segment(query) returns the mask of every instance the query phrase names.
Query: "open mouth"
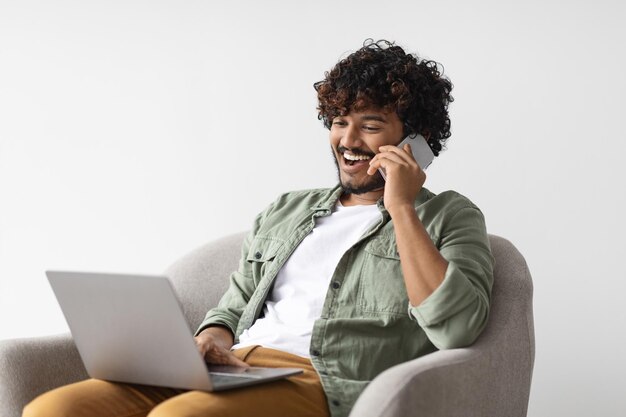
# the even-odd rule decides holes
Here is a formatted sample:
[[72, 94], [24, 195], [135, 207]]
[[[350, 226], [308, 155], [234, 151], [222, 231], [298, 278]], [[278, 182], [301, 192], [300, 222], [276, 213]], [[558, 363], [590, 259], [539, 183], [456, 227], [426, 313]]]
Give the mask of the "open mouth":
[[343, 159], [345, 164], [349, 166], [359, 165], [364, 164], [369, 164], [369, 160], [371, 160], [372, 156], [360, 155], [356, 155], [346, 150], [343, 154]]

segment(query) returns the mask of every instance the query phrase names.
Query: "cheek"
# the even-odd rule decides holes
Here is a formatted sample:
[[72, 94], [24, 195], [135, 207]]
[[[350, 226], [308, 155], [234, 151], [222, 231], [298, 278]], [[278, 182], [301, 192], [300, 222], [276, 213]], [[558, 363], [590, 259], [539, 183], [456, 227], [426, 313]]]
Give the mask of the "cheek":
[[341, 136], [331, 131], [330, 135], [329, 136], [329, 141], [332, 147], [336, 149], [338, 145], [340, 142]]
[[368, 144], [373, 152], [379, 153], [379, 148], [382, 146], [396, 145], [400, 143], [403, 137], [394, 135], [388, 135], [390, 136], [381, 137], [371, 141]]
[[364, 145], [372, 152], [376, 154], [380, 153], [378, 152], [380, 147], [385, 145], [385, 142], [380, 140], [373, 140], [368, 142]]

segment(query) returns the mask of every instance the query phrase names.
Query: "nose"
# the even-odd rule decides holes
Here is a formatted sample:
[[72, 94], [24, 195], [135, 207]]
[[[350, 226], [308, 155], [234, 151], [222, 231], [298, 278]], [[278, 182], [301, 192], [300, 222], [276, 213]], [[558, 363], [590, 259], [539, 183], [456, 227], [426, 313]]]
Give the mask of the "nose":
[[343, 133], [343, 135], [340, 141], [340, 145], [347, 148], [359, 148], [363, 143], [359, 136], [359, 132], [357, 127], [348, 125]]

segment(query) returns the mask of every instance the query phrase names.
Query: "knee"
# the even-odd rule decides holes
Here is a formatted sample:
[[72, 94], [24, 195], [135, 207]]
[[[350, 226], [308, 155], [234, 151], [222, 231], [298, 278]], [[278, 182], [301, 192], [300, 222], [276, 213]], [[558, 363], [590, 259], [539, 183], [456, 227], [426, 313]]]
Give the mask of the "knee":
[[23, 410], [22, 417], [66, 417], [71, 415], [71, 411], [69, 409], [69, 404], [63, 402], [56, 399], [52, 393], [48, 392], [37, 397], [25, 406]]
[[158, 405], [150, 411], [147, 417], [195, 417], [195, 415], [189, 411], [186, 407], [181, 407], [176, 405], [177, 401], [173, 401], [170, 399]]
[[83, 413], [81, 402], [85, 387], [89, 387], [93, 382], [93, 380], [88, 380], [53, 389], [38, 396], [24, 407], [22, 417], [75, 417], [81, 415], [93, 415], [93, 413]]

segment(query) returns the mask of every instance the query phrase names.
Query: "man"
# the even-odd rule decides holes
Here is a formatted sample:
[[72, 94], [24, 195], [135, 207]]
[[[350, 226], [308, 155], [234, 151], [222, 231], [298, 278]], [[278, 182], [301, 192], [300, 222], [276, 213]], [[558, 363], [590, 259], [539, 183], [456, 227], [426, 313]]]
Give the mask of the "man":
[[[482, 213], [467, 199], [453, 191], [435, 195], [423, 187], [426, 176], [413, 157], [410, 145], [396, 147], [405, 136], [419, 133], [424, 136], [436, 156], [451, 133], [448, 112], [452, 83], [441, 75], [435, 62], [421, 60], [387, 41], [367, 41], [362, 48], [338, 63], [316, 86], [319, 102], [319, 117], [330, 131], [330, 144], [339, 174], [339, 184], [333, 188], [284, 193], [256, 218], [252, 230], [244, 242], [240, 264], [218, 306], [208, 312], [195, 337], [199, 349], [210, 363], [242, 365], [302, 367], [305, 373], [285, 380], [217, 394], [121, 384], [92, 380], [60, 388], [37, 399], [26, 408], [24, 415], [159, 416], [347, 416], [360, 393], [374, 377], [389, 367], [437, 350], [470, 345], [482, 331], [488, 316], [493, 264]], [[385, 170], [386, 182], [378, 170]]]

